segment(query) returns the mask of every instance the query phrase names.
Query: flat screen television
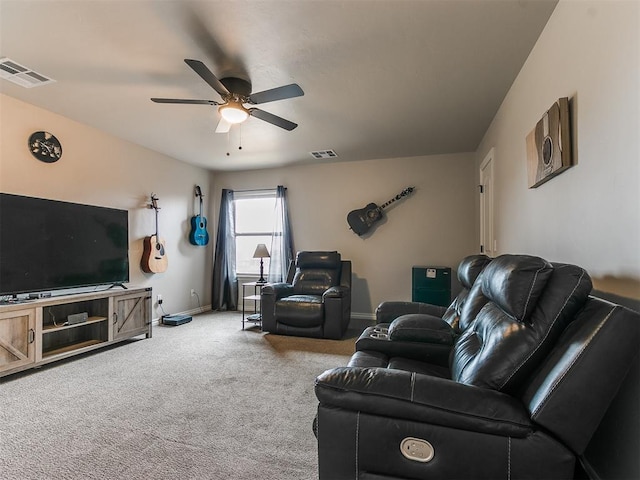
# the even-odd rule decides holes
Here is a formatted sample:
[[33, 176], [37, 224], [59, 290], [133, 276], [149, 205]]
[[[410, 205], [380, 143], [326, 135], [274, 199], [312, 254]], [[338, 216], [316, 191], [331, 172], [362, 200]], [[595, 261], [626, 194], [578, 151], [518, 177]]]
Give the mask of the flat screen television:
[[124, 210], [0, 193], [0, 296], [4, 296], [35, 292], [44, 292], [70, 288], [123, 283], [129, 281], [128, 234], [128, 212]]

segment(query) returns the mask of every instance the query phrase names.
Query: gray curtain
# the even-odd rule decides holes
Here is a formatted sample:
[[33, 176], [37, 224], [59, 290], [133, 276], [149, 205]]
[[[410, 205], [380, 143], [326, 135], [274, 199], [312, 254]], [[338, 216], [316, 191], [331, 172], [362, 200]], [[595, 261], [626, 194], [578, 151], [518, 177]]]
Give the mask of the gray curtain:
[[235, 221], [235, 213], [234, 194], [233, 190], [223, 189], [221, 198], [219, 218], [216, 240], [212, 285], [212, 310], [237, 310], [238, 287], [236, 273]]
[[293, 261], [294, 251], [291, 227], [288, 214], [287, 189], [282, 186], [278, 186], [276, 192], [276, 202], [275, 206], [276, 212], [270, 252], [271, 255], [268, 276], [268, 282], [278, 282], [285, 281], [290, 262]]

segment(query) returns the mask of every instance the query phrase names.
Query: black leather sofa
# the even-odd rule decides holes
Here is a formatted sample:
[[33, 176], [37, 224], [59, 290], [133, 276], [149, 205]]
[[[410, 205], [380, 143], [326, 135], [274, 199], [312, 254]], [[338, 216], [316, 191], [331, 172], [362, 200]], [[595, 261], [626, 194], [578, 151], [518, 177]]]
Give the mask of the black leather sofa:
[[449, 307], [417, 302], [387, 301], [380, 304], [376, 310], [376, 325], [365, 329], [356, 342], [356, 351], [382, 351], [392, 356], [395, 351], [400, 357], [416, 358], [423, 361], [428, 354], [430, 363], [447, 365], [450, 351], [455, 339], [466, 329], [487, 300], [480, 290], [480, 281], [476, 285], [476, 280], [487, 265], [491, 262], [491, 258], [485, 255], [469, 255], [461, 261], [457, 270], [457, 276], [462, 288]]
[[[407, 358], [391, 346], [394, 340], [381, 338], [368, 342], [366, 350], [357, 350], [347, 367], [339, 367], [325, 372], [316, 379], [316, 395], [319, 401], [316, 425], [320, 479], [476, 479], [557, 479], [590, 478], [585, 455], [591, 440], [637, 359], [640, 340], [640, 313], [591, 296], [591, 280], [585, 271], [573, 265], [551, 264], [537, 257], [508, 255], [495, 258], [479, 276], [469, 293], [486, 297], [486, 302], [475, 314], [468, 327], [452, 343], [448, 365], [433, 360], [431, 341], [426, 341], [423, 357], [415, 347]], [[443, 320], [433, 316], [433, 325]]]

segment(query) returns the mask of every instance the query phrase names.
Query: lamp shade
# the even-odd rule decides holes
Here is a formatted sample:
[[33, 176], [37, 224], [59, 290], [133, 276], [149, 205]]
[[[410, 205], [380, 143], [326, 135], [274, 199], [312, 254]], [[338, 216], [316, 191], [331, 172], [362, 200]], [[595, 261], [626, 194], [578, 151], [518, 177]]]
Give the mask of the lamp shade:
[[254, 253], [253, 258], [261, 258], [270, 257], [269, 251], [268, 250], [265, 244], [258, 244]]
[[219, 106], [219, 111], [222, 117], [228, 122], [232, 124], [242, 123], [248, 118], [249, 112], [239, 103], [230, 102], [226, 105]]

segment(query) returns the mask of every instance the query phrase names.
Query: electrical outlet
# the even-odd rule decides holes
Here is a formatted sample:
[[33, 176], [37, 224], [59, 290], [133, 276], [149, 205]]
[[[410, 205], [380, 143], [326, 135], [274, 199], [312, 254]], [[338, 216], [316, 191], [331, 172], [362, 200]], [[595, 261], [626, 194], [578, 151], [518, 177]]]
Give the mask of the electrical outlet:
[[192, 296], [196, 296], [196, 291], [193, 289], [190, 290], [190, 295]]
[[162, 296], [161, 294], [157, 294], [157, 301], [158, 305], [161, 305], [163, 302]]

